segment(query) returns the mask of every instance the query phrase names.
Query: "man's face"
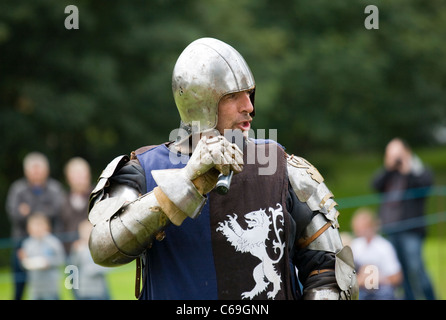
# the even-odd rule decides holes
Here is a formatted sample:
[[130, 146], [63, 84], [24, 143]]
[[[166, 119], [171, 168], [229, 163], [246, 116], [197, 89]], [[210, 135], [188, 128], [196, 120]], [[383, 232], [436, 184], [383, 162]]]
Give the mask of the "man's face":
[[250, 95], [251, 91], [242, 91], [244, 92], [232, 93], [224, 96], [220, 101], [218, 107], [218, 122], [216, 127], [219, 132], [224, 135], [224, 129], [233, 129], [231, 130], [240, 129], [243, 131], [248, 131], [251, 126], [252, 118], [250, 115], [254, 109], [250, 99]]
[[91, 181], [91, 176], [89, 168], [82, 165], [73, 165], [69, 167], [66, 173], [66, 177], [69, 185], [73, 193], [84, 193], [88, 192], [90, 187]]
[[49, 173], [49, 169], [46, 165], [39, 162], [36, 162], [31, 164], [26, 168], [25, 169], [25, 175], [29, 183], [34, 186], [43, 186], [45, 183], [48, 177]]

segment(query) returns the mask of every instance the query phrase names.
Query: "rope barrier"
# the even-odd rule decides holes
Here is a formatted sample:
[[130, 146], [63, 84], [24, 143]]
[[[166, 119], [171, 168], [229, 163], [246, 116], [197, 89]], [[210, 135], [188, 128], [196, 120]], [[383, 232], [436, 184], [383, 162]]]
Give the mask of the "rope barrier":
[[[376, 193], [364, 195], [357, 196], [347, 197], [336, 199], [339, 209], [345, 209], [371, 205], [376, 205], [387, 202], [382, 199], [390, 199], [386, 201], [391, 203], [392, 195], [401, 192], [389, 192], [387, 193]], [[405, 200], [425, 197], [440, 196], [446, 196], [446, 186], [433, 186], [431, 187], [426, 187], [409, 189], [404, 191], [403, 195], [399, 200]]]

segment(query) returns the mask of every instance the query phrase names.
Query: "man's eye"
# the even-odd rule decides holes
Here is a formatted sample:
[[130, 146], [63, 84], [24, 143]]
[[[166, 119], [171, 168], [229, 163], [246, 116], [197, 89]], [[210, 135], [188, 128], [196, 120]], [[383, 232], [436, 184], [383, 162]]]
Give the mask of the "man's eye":
[[224, 97], [225, 101], [227, 98], [228, 100], [231, 99], [235, 99], [236, 97], [236, 93], [231, 93], [233, 94], [229, 94]]

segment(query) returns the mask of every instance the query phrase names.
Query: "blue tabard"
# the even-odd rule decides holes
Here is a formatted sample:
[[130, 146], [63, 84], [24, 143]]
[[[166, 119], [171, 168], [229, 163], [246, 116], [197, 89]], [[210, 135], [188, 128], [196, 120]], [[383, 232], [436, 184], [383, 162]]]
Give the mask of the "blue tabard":
[[[186, 218], [180, 227], [170, 224], [165, 230], [166, 235], [163, 241], [154, 241], [152, 247], [145, 252], [144, 283], [140, 299], [159, 300], [172, 299], [176, 300], [225, 299], [240, 299], [252, 289], [253, 298], [268, 299], [272, 296], [278, 299], [290, 299], [289, 269], [287, 249], [282, 248], [280, 257], [277, 243], [287, 244], [287, 219], [285, 214], [277, 219], [269, 213], [279, 208], [285, 213], [285, 195], [288, 184], [285, 161], [279, 160], [279, 174], [272, 176], [261, 176], [253, 174], [256, 165], [245, 165], [242, 173], [234, 175], [229, 193], [225, 196], [221, 196], [214, 192], [209, 193], [207, 201], [200, 215], [195, 219]], [[267, 252], [266, 259], [272, 261], [268, 265], [262, 266], [264, 258], [235, 247], [222, 233], [216, 231], [226, 217], [237, 213], [241, 229], [248, 231], [253, 228], [243, 219], [245, 214], [262, 208], [269, 217], [267, 221], [271, 230], [264, 241]], [[145, 172], [148, 192], [152, 191], [156, 184], [151, 174], [151, 170], [182, 168], [187, 163], [189, 156], [174, 154], [163, 144], [136, 155]], [[260, 293], [253, 294], [260, 269], [270, 268], [270, 274], [263, 275], [267, 287]], [[244, 288], [236, 288], [240, 280], [231, 276], [239, 268], [243, 269], [246, 261], [246, 272], [238, 276], [248, 280]], [[279, 291], [273, 289], [273, 282], [280, 287]], [[272, 279], [279, 274], [282, 280], [276, 281]], [[277, 158], [284, 160], [283, 151]], [[220, 254], [214, 257], [215, 252]], [[251, 188], [252, 192], [247, 192]]]

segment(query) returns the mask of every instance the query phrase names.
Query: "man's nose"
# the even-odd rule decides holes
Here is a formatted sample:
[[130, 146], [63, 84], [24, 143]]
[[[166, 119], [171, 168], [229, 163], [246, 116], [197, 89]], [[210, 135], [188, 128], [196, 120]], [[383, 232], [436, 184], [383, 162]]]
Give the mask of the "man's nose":
[[249, 92], [245, 92], [242, 97], [239, 112], [241, 113], [245, 113], [250, 114], [253, 112], [254, 108], [251, 101]]

